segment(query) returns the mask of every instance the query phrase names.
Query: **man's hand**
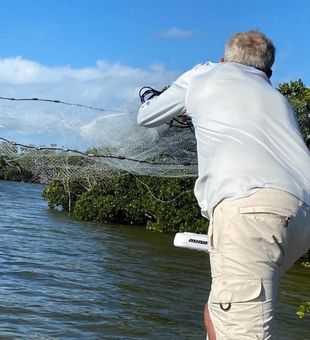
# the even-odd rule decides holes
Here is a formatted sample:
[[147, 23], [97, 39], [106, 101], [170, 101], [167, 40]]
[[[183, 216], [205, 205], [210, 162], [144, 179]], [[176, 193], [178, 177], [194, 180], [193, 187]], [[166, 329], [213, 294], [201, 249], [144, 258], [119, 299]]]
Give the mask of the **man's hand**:
[[188, 116], [183, 114], [177, 117], [179, 122], [182, 123], [187, 124], [188, 118]]

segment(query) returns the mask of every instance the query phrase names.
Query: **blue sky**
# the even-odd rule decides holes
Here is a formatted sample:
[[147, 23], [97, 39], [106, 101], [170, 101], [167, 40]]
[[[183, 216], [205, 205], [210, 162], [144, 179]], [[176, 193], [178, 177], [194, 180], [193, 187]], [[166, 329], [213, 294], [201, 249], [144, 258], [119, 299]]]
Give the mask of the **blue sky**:
[[[0, 58], [18, 56], [50, 66], [70, 65], [74, 67], [82, 67], [94, 65], [96, 61], [102, 59], [134, 67], [145, 68], [153, 64], [161, 64], [167, 69], [181, 72], [204, 60], [217, 61], [222, 54], [225, 41], [234, 32], [258, 28], [267, 34], [274, 42], [277, 48], [277, 58], [275, 74], [275, 81], [301, 78], [308, 84], [310, 80], [308, 61], [310, 45], [309, 32], [310, 2], [306, 0], [291, 1], [287, 0], [260, 1], [230, 0], [215, 1], [209, 0], [159, 0], [155, 1], [145, 0], [43, 0], [0, 0], [0, 35], [1, 41]], [[174, 29], [179, 30], [180, 34], [171, 35], [170, 39], [166, 33]]]
[[[310, 43], [309, 32], [310, 0], [266, 0], [256, 1], [234, 0], [153, 0], [0, 0], [0, 96], [25, 97], [42, 97], [124, 110], [128, 112], [136, 112], [139, 105], [137, 93], [141, 86], [150, 85], [159, 88], [172, 82], [180, 74], [198, 63], [208, 61], [218, 61], [222, 55], [225, 42], [232, 33], [258, 28], [274, 41], [277, 49], [277, 55], [272, 81], [275, 86], [282, 82], [301, 78], [306, 84], [310, 85], [310, 73], [308, 65]], [[94, 127], [100, 127], [105, 117], [88, 112], [82, 114], [73, 109], [69, 112], [66, 108], [66, 116], [59, 107], [17, 106], [6, 105], [0, 105], [0, 135], [16, 137], [17, 132], [23, 136], [26, 143], [35, 133], [46, 138], [60, 133], [71, 136], [69, 140], [79, 140], [82, 134], [89, 136], [100, 134], [100, 128], [95, 134]], [[96, 139], [90, 142], [101, 143]]]

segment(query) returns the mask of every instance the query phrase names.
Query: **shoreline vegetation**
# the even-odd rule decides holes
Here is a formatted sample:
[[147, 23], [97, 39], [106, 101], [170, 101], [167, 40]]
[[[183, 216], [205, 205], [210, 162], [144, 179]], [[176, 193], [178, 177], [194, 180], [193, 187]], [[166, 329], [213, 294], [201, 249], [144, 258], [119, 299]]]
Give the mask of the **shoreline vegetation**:
[[[169, 232], [188, 231], [207, 234], [208, 220], [202, 217], [193, 192], [195, 178], [165, 178], [145, 176], [136, 176], [125, 173], [115, 177], [110, 177], [96, 180], [91, 184], [81, 180], [54, 180], [49, 183], [43, 192], [43, 196], [50, 208], [60, 207], [64, 210], [70, 212], [76, 219], [106, 223], [132, 224], [144, 226], [148, 229], [159, 232]], [[281, 84], [278, 89], [290, 102], [296, 114], [304, 139], [308, 141], [310, 133], [309, 119], [310, 109], [310, 88], [306, 87], [301, 80]], [[40, 180], [16, 161], [12, 162], [3, 155], [0, 155], [0, 179], [39, 183]], [[301, 318], [310, 315], [310, 300], [300, 304], [297, 314]], [[310, 251], [302, 259], [304, 267], [310, 267]]]
[[6, 156], [2, 155], [0, 155], [0, 180], [14, 181], [30, 183], [40, 183], [40, 180], [28, 170], [21, 166], [18, 161], [13, 161], [9, 160]]
[[74, 181], [64, 184], [60, 181], [53, 181], [44, 190], [43, 195], [51, 208], [61, 207], [65, 210], [71, 212], [73, 216], [81, 220], [105, 223], [132, 224], [145, 226], [149, 230], [160, 232], [170, 232], [187, 231], [207, 233], [208, 221], [202, 217], [193, 190], [195, 178], [165, 178], [145, 176], [135, 176], [128, 173], [117, 177], [107, 178], [96, 183], [87, 189], [82, 181]]

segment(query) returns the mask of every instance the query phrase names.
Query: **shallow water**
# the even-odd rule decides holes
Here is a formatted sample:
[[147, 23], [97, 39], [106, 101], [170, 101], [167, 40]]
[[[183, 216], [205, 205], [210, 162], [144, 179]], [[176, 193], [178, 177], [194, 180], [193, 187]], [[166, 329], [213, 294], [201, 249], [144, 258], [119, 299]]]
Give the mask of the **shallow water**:
[[[50, 210], [41, 197], [42, 185], [7, 182], [0, 181], [0, 223], [2, 240], [0, 244], [0, 339], [204, 339], [202, 312], [210, 285], [209, 275], [210, 271], [206, 255], [192, 251], [174, 248], [171, 243], [174, 236], [149, 232], [140, 227], [111, 225], [100, 225], [73, 220], [64, 213]], [[310, 271], [296, 264], [285, 277], [279, 295], [279, 312], [277, 316], [277, 339], [310, 339], [310, 330], [309, 319], [300, 320], [295, 315], [297, 303], [303, 299], [309, 298], [309, 279]]]

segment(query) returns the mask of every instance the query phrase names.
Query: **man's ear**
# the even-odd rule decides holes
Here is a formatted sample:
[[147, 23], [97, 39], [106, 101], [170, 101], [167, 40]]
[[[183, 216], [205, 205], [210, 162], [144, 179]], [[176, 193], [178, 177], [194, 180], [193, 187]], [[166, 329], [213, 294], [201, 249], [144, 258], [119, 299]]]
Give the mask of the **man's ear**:
[[223, 63], [224, 61], [224, 57], [220, 58], [219, 62]]

